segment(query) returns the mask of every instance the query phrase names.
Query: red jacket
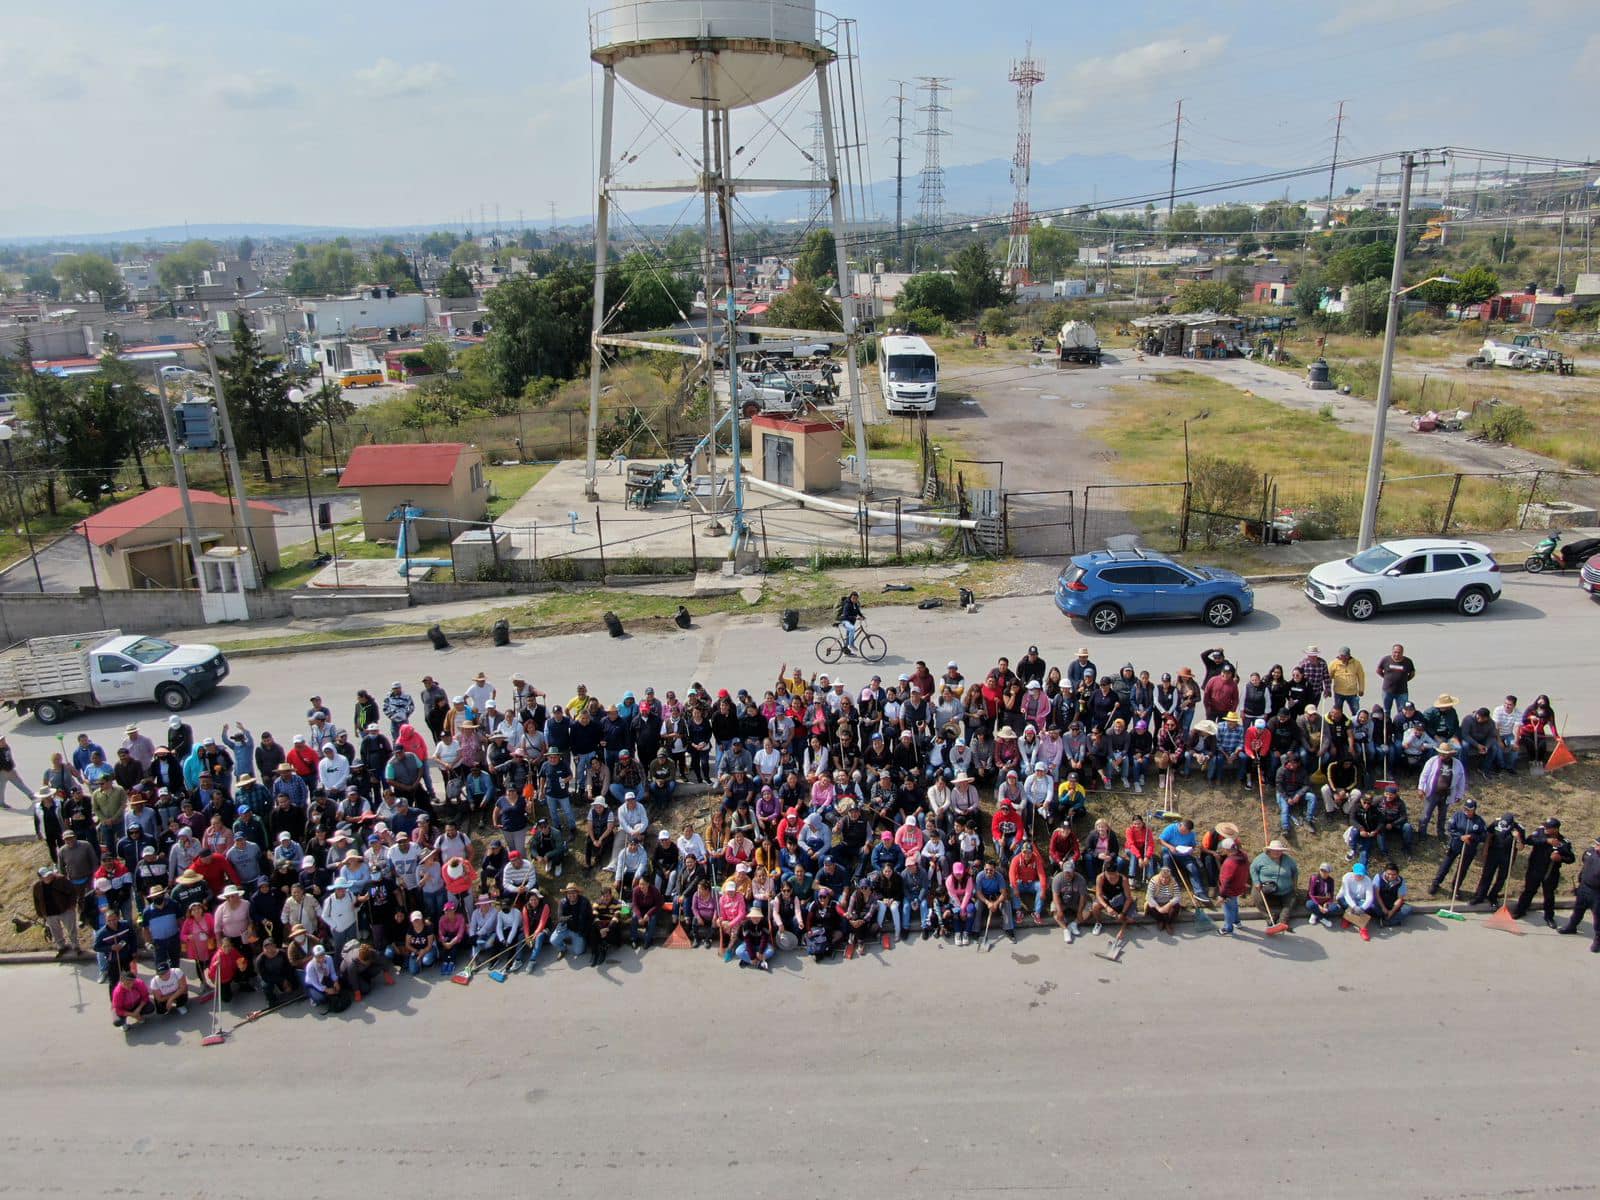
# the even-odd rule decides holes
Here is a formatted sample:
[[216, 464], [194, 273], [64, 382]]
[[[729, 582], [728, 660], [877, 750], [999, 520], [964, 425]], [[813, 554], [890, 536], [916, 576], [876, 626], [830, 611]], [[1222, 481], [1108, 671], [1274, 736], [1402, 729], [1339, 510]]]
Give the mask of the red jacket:
[[[1009, 805], [1003, 805], [995, 811], [991, 826], [991, 835], [997, 846], [1007, 840], [1014, 840], [1026, 834], [1022, 813]], [[1003, 827], [1008, 824], [1012, 827], [1008, 835]]]
[[1236, 681], [1226, 676], [1220, 674], [1207, 681], [1202, 690], [1202, 696], [1207, 715], [1210, 719], [1219, 719], [1237, 708], [1239, 700], [1239, 689]]
[[1250, 887], [1250, 863], [1248, 857], [1236, 849], [1223, 859], [1220, 870], [1219, 883], [1219, 894], [1225, 898], [1236, 898], [1246, 894]]
[[1059, 828], [1052, 834], [1049, 846], [1049, 854], [1052, 863], [1058, 865], [1069, 858], [1076, 859], [1081, 853], [1081, 846], [1077, 835], [1069, 828]]
[[1009, 881], [1014, 891], [1019, 883], [1026, 883], [1043, 885], [1047, 877], [1047, 869], [1043, 859], [1037, 850], [1024, 853], [1019, 853], [1012, 859], [1009, 869]]
[[302, 743], [293, 746], [285, 759], [299, 776], [309, 781], [316, 781], [320, 755], [306, 744]]
[[1124, 849], [1131, 854], [1135, 854], [1141, 858], [1147, 858], [1151, 856], [1155, 838], [1148, 825], [1141, 827], [1129, 825], [1124, 831]]
[[1272, 735], [1270, 728], [1257, 729], [1253, 723], [1245, 730], [1243, 744], [1246, 757], [1264, 762], [1270, 758]]
[[240, 886], [242, 882], [234, 867], [224, 855], [215, 853], [208, 855], [200, 855], [193, 862], [192, 869], [203, 878], [214, 896], [218, 896], [228, 882]]

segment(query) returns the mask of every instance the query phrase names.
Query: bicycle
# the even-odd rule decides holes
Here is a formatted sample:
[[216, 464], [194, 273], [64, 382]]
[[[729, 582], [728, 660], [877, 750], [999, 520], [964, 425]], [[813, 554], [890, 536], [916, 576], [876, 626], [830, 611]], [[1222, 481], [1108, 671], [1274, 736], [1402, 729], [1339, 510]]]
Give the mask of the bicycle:
[[[882, 660], [887, 652], [887, 642], [880, 636], [866, 631], [864, 627], [858, 626], [854, 641], [855, 645], [852, 655], [870, 663], [876, 663]], [[821, 637], [816, 644], [816, 655], [822, 662], [832, 665], [846, 655], [845, 640], [841, 627], [833, 633]]]

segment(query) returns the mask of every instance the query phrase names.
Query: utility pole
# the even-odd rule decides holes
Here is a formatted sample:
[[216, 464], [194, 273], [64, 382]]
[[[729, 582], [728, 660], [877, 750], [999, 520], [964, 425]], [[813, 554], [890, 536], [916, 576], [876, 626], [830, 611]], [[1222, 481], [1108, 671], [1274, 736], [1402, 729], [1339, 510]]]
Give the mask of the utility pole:
[[1565, 248], [1568, 219], [1568, 197], [1562, 197], [1562, 209], [1558, 247], [1558, 261], [1556, 279], [1556, 285], [1558, 289], [1561, 284], [1564, 272]]
[[1393, 362], [1403, 282], [1411, 188], [1416, 156], [1408, 152], [1402, 156], [1396, 242], [1387, 310], [1378, 392], [1375, 406], [1372, 437], [1357, 547], [1358, 552], [1367, 549], [1375, 541], [1378, 504], [1381, 491], [1387, 415], [1392, 387]]
[[1345, 101], [1341, 100], [1338, 104], [1332, 156], [1330, 166], [1324, 224], [1324, 228], [1332, 228], [1332, 204], [1335, 186], [1335, 178], [1342, 133], [1343, 113]]
[[237, 545], [248, 549], [254, 562], [258, 582], [264, 584], [264, 573], [249, 525], [246, 509], [247, 498], [240, 469], [235, 441], [215, 353], [210, 336], [203, 333], [199, 340], [205, 353], [212, 382], [220, 432], [224, 441], [226, 462], [234, 493], [233, 515]]
[[899, 269], [904, 269], [904, 234], [903, 199], [906, 95], [904, 81], [895, 80], [899, 90], [896, 97], [897, 112], [893, 120], [896, 126], [896, 133], [892, 139], [896, 148], [896, 202], [895, 219], [896, 241], [896, 262]]
[[1509, 242], [1511, 234], [1512, 216], [1510, 193], [1511, 167], [1511, 159], [1507, 155], [1502, 182], [1501, 196], [1502, 206], [1506, 215], [1500, 258], [1500, 265], [1505, 264], [1509, 248]]
[[552, 234], [556, 231], [557, 211], [557, 207], [556, 202], [550, 201], [548, 205], [549, 217], [549, 229]]
[[1176, 179], [1182, 121], [1182, 98], [1177, 103], [1177, 114], [1175, 122], [1169, 185], [1169, 195], [1167, 213], [1167, 237], [1170, 244], [1175, 201]]
[[195, 517], [189, 490], [184, 460], [177, 443], [166, 384], [166, 371], [173, 369], [164, 367], [157, 370], [160, 406], [168, 449], [173, 466], [175, 484], [178, 490], [188, 535], [196, 586], [202, 586], [200, 559], [201, 550]]

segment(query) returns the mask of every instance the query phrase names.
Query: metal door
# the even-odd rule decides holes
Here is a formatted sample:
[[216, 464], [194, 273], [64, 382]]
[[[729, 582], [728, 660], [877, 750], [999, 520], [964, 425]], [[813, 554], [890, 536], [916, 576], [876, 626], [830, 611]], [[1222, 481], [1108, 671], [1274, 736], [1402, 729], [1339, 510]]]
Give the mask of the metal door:
[[764, 452], [763, 475], [767, 481], [786, 487], [794, 487], [794, 447], [792, 438], [768, 433], [764, 439]]

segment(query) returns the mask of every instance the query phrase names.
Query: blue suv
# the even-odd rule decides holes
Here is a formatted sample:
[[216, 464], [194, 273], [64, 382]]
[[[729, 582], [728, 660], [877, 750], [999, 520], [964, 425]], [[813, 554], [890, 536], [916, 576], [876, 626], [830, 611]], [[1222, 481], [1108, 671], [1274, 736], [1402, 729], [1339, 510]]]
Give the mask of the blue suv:
[[1253, 590], [1243, 577], [1235, 572], [1214, 568], [1190, 568], [1158, 552], [1135, 549], [1093, 552], [1072, 557], [1058, 577], [1054, 596], [1057, 607], [1070, 617], [1087, 620], [1096, 633], [1113, 634], [1127, 621], [1153, 619], [1198, 619], [1215, 628], [1225, 628], [1253, 610]]

